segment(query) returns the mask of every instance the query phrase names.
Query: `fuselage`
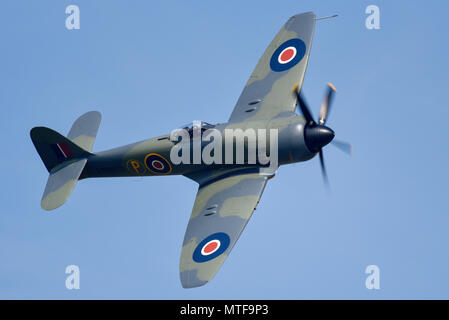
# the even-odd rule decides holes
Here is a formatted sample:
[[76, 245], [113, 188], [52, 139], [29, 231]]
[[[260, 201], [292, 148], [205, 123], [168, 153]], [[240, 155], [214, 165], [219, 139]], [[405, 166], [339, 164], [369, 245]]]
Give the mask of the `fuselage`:
[[[165, 175], [186, 175], [201, 171], [228, 168], [236, 168], [261, 167], [260, 163], [252, 163], [246, 155], [243, 163], [236, 163], [236, 148], [233, 149], [233, 162], [226, 161], [226, 152], [225, 148], [226, 142], [230, 142], [225, 133], [226, 129], [238, 129], [259, 132], [259, 129], [264, 129], [267, 134], [263, 142], [260, 135], [256, 135], [257, 147], [265, 144], [267, 153], [271, 157], [270, 148], [270, 139], [274, 129], [277, 133], [277, 164], [281, 165], [308, 160], [317, 155], [307, 148], [304, 138], [304, 130], [305, 122], [304, 118], [292, 112], [270, 120], [247, 121], [239, 123], [232, 123], [218, 124], [213, 127], [222, 134], [222, 160], [215, 163], [207, 164], [202, 161], [196, 164], [193, 160], [188, 163], [174, 163], [171, 158], [171, 149], [180, 142], [171, 140], [170, 134], [164, 135], [90, 155], [86, 166], [79, 179], [98, 177], [119, 177]], [[191, 159], [193, 159], [195, 139], [191, 139], [190, 146]], [[244, 154], [248, 155], [250, 146], [246, 139], [244, 145]], [[200, 141], [199, 145], [202, 152], [209, 142]], [[235, 138], [231, 143], [235, 144]], [[255, 152], [252, 148], [249, 152]]]

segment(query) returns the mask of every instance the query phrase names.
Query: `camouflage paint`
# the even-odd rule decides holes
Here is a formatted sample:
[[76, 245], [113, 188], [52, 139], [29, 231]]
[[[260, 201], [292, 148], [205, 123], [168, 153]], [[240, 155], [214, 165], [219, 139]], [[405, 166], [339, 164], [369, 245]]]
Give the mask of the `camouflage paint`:
[[[198, 192], [184, 238], [180, 262], [180, 272], [181, 282], [184, 287], [194, 287], [203, 285], [212, 279], [229, 254], [249, 220], [257, 205], [268, 180], [274, 176], [276, 169], [256, 165], [242, 164], [225, 165], [185, 164], [174, 165], [170, 163], [171, 169], [163, 174], [183, 175], [199, 183]], [[296, 86], [301, 89], [310, 53], [315, 23], [315, 16], [311, 11], [291, 17], [274, 38], [260, 59], [243, 90], [227, 123], [217, 125], [216, 129], [223, 133], [225, 129], [266, 129], [268, 134], [270, 129], [278, 129], [278, 159], [280, 165], [309, 160], [315, 156], [305, 145], [304, 136], [305, 119], [295, 114], [297, 99], [291, 89]], [[42, 208], [49, 210], [54, 209], [65, 202], [79, 179], [102, 177], [149, 176], [161, 175], [146, 164], [145, 160], [151, 153], [170, 162], [170, 151], [174, 144], [169, 138], [169, 134], [97, 153], [91, 153], [101, 118], [99, 112], [89, 112], [80, 117], [73, 125], [67, 138], [48, 128], [38, 127], [31, 130], [31, 138], [50, 175], [42, 201]], [[269, 66], [273, 56], [279, 46], [292, 39], [301, 39], [293, 43], [304, 43], [305, 49], [304, 56], [287, 66], [273, 67]], [[201, 242], [214, 234], [226, 234], [229, 239], [229, 244], [226, 249], [209, 260], [193, 259], [193, 254]], [[74, 154], [68, 159], [59, 159], [52, 150], [52, 145], [62, 143]], [[271, 141], [267, 135], [266, 143]]]

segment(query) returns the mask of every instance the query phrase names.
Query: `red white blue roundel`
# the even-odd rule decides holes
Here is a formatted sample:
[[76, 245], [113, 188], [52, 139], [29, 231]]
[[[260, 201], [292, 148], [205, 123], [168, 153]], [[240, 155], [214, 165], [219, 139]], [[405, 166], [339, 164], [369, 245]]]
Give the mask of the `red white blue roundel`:
[[226, 233], [220, 232], [221, 233], [216, 233], [209, 236], [204, 239], [199, 243], [194, 251], [193, 256], [193, 261], [200, 263], [208, 261], [213, 259], [217, 257], [227, 250], [229, 246], [230, 242], [230, 238]]
[[277, 48], [273, 54], [270, 61], [270, 66], [273, 71], [279, 72], [287, 70], [291, 68], [301, 61], [304, 56], [306, 52], [306, 44], [300, 39], [297, 38], [286, 41]]
[[148, 169], [152, 172], [158, 174], [167, 174], [171, 173], [172, 169], [171, 165], [170, 164], [165, 158], [160, 155], [156, 153], [149, 153], [145, 158], [145, 164]]

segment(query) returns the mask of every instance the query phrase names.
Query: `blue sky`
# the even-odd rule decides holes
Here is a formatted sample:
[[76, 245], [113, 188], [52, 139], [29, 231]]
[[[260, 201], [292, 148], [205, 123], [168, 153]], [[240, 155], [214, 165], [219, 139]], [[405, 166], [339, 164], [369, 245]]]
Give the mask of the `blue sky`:
[[[209, 1], [63, 1], [3, 1], [0, 13], [0, 36], [3, 44], [0, 53], [0, 85], [2, 165], [0, 225], [0, 298], [40, 298], [237, 299], [332, 299], [449, 298], [449, 257], [447, 248], [449, 219], [448, 124], [447, 90], [449, 69], [446, 21], [449, 4], [443, 1]], [[186, 290], [181, 287], [178, 270], [182, 242], [196, 192], [197, 184], [183, 177], [115, 178], [80, 181], [66, 205], [48, 214], [39, 207], [47, 173], [28, 136], [33, 126], [48, 126], [66, 135], [74, 119], [88, 110], [98, 110], [104, 115], [93, 151], [98, 151], [167, 133], [181, 124], [195, 120], [225, 122], [259, 58], [283, 23], [293, 14], [313, 10], [319, 17], [339, 13], [336, 19], [317, 22], [311, 56], [303, 89], [316, 117], [327, 81], [332, 81], [339, 88], [328, 123], [339, 139], [352, 141], [355, 153], [351, 158], [329, 145], [324, 152], [333, 193], [327, 194], [321, 178], [318, 159], [282, 167], [265, 190], [259, 206], [227, 261], [211, 283], [201, 288]], [[81, 267], [81, 290], [65, 289], [65, 267], [73, 263]], [[81, 10], [81, 29], [70, 31], [65, 28], [65, 7], [76, 3]], [[372, 3], [380, 7], [381, 30], [365, 29], [365, 8]], [[365, 267], [374, 263], [380, 267], [380, 290], [365, 289]]]

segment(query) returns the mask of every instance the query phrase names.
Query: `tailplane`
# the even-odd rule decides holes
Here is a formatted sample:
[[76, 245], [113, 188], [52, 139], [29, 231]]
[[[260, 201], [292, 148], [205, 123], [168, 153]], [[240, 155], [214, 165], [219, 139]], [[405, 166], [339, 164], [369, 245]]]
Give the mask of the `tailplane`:
[[87, 159], [82, 159], [63, 165], [60, 169], [50, 173], [41, 202], [41, 207], [46, 210], [52, 210], [57, 208], [67, 201], [75, 186], [87, 162]]
[[60, 206], [66, 202], [75, 186], [87, 162], [87, 158], [91, 153], [101, 119], [101, 113], [94, 111], [84, 114], [74, 122], [67, 138], [51, 129], [44, 127], [36, 127], [32, 129], [30, 133], [31, 139], [46, 168], [50, 174], [41, 203], [42, 208], [46, 210], [51, 210]]

